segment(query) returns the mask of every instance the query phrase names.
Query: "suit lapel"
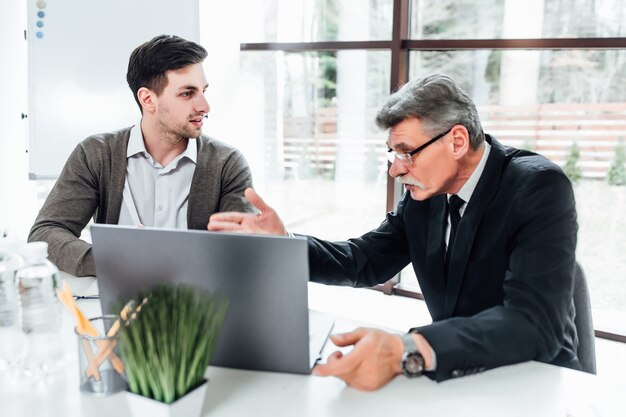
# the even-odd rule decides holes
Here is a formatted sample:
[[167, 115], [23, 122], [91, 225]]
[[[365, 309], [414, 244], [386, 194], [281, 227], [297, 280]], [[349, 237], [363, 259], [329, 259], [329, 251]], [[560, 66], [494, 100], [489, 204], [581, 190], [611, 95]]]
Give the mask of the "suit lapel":
[[487, 208], [498, 191], [505, 154], [504, 147], [488, 136], [488, 141], [492, 146], [486, 165], [458, 226], [453, 250], [451, 255], [447, 280], [447, 286], [444, 313], [446, 317], [451, 317], [454, 312], [474, 241], [478, 229]]

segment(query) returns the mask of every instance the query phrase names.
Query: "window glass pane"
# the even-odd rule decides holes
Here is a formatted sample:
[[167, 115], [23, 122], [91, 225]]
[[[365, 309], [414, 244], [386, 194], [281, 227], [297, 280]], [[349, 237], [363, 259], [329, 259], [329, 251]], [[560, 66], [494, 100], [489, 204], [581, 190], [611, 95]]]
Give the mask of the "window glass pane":
[[[578, 179], [575, 189], [579, 226], [577, 257], [587, 273], [596, 327], [626, 332], [626, 266], [623, 260], [626, 249], [626, 169], [624, 165], [626, 138], [626, 50], [591, 50], [499, 51], [480, 50], [476, 51], [411, 52], [411, 79], [435, 72], [447, 73], [457, 80], [477, 104], [485, 132], [493, 135], [504, 144], [535, 150], [561, 165], [572, 179]], [[415, 282], [408, 270], [401, 278], [404, 283]]]
[[291, 232], [310, 234], [328, 239], [345, 239], [359, 235], [377, 226], [384, 219], [386, 196], [386, 135], [374, 123], [376, 111], [388, 94], [390, 59], [389, 52], [345, 51], [318, 53], [251, 52], [242, 53], [240, 63], [241, 83], [238, 90], [238, 100], [242, 105], [241, 120], [234, 133], [240, 136], [237, 146], [242, 150], [251, 164], [255, 185], [267, 202], [276, 208]]
[[535, 38], [621, 37], [626, 35], [626, 2], [619, 0], [504, 0], [463, 1], [453, 0], [411, 0], [411, 13], [410, 36], [413, 39], [480, 39]]
[[393, 0], [388, 0], [246, 0], [241, 15], [241, 41], [246, 42], [298, 42], [387, 40], [391, 38], [391, 32], [393, 12]]

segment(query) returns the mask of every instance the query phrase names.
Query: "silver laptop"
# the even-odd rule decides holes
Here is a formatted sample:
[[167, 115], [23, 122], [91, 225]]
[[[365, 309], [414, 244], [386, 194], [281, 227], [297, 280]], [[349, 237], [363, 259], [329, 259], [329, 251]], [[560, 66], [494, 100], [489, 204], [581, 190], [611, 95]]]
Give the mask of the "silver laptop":
[[183, 230], [127, 227], [95, 224], [91, 228], [94, 258], [103, 314], [120, 313], [112, 310], [138, 292], [145, 291], [156, 283], [184, 283], [226, 295], [231, 303], [211, 363], [217, 366], [256, 370], [308, 374], [318, 358], [333, 326], [333, 317], [317, 312], [308, 312], [307, 283], [309, 279], [307, 242], [305, 238], [238, 234]]

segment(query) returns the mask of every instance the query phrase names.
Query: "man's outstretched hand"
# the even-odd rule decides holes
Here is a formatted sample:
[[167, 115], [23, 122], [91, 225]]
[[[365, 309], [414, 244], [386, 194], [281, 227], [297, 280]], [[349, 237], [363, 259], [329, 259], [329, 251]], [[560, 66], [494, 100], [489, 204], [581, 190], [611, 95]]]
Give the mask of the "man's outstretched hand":
[[403, 352], [403, 344], [400, 336], [369, 328], [359, 328], [351, 332], [332, 335], [331, 340], [336, 346], [343, 347], [353, 345], [354, 347], [348, 354], [343, 355], [341, 351], [336, 351], [328, 357], [326, 364], [318, 365], [313, 369], [313, 374], [319, 376], [335, 376], [345, 381], [348, 385], [361, 390], [370, 391], [378, 389], [387, 383], [402, 371], [401, 366], [401, 359]]
[[257, 214], [251, 213], [229, 212], [224, 212], [216, 213], [210, 216], [207, 228], [210, 231], [225, 231], [247, 233], [287, 235], [287, 232], [282, 221], [274, 209], [267, 205], [259, 195], [251, 188], [245, 189], [245, 198], [261, 212]]

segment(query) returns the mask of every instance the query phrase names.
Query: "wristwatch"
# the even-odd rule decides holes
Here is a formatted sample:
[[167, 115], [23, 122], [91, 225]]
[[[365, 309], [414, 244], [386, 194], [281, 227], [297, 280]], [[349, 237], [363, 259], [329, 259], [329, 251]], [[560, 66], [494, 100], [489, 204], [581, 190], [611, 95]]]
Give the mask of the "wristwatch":
[[411, 333], [406, 333], [402, 338], [404, 345], [404, 351], [401, 362], [403, 374], [407, 377], [412, 378], [421, 376], [424, 370], [425, 365], [425, 361], [423, 357], [419, 352]]

